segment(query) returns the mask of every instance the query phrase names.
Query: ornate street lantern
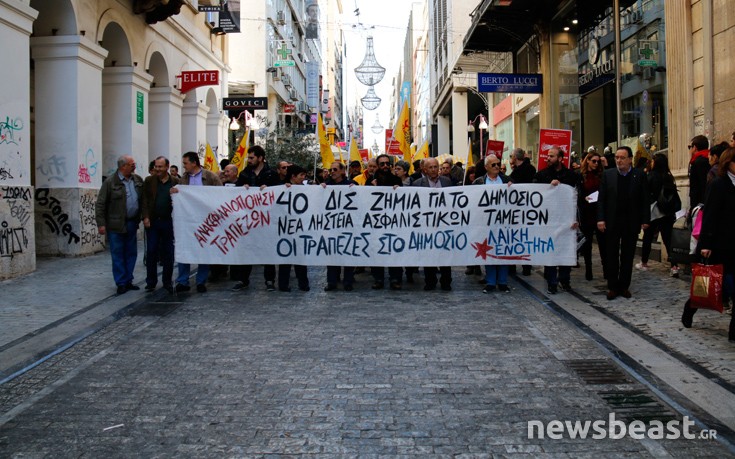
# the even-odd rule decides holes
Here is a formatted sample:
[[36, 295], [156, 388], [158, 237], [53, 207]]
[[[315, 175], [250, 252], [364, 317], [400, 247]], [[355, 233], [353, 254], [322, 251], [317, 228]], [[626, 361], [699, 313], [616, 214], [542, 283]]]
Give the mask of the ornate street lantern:
[[378, 97], [374, 90], [374, 86], [371, 86], [366, 94], [361, 100], [362, 105], [368, 110], [375, 110], [380, 104], [382, 99]]
[[382, 80], [385, 74], [385, 68], [378, 64], [374, 52], [373, 41], [373, 37], [368, 37], [367, 40], [366, 53], [362, 62], [358, 67], [354, 69], [357, 79], [363, 84], [369, 86], [373, 86]]

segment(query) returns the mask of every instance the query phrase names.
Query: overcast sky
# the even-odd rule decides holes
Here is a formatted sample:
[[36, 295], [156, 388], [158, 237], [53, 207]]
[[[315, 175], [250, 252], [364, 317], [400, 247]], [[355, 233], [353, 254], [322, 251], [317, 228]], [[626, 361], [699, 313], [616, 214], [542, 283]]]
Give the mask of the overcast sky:
[[[342, 24], [345, 38], [347, 53], [344, 63], [344, 91], [345, 109], [351, 112], [356, 102], [367, 93], [368, 87], [361, 84], [355, 77], [354, 68], [360, 65], [364, 56], [367, 36], [372, 35], [374, 39], [375, 55], [379, 64], [386, 68], [385, 78], [375, 87], [376, 94], [382, 99], [381, 104], [376, 110], [370, 111], [363, 108], [365, 148], [371, 147], [376, 136], [382, 150], [384, 143], [384, 134], [375, 135], [370, 129], [375, 120], [375, 114], [378, 113], [381, 123], [385, 128], [389, 128], [390, 96], [393, 90], [392, 82], [400, 66], [412, 2], [408, 0], [342, 0], [343, 11]], [[359, 21], [354, 12], [356, 5], [360, 12], [359, 19], [366, 30], [351, 26]]]

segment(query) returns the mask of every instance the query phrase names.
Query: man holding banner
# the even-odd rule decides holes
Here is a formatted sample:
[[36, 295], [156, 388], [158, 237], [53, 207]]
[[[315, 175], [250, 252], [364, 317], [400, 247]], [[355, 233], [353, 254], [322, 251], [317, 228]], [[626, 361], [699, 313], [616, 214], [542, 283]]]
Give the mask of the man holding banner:
[[[327, 285], [323, 291], [332, 291], [337, 289], [337, 285], [340, 280], [340, 275], [342, 271], [342, 283], [345, 291], [353, 291], [354, 275], [355, 268], [351, 266], [346, 266], [342, 267], [329, 265], [327, 268]], [[328, 185], [352, 186], [357, 184], [352, 180], [347, 178], [344, 164], [338, 161], [334, 161], [331, 165], [330, 170], [330, 177], [326, 183], [321, 185], [324, 189]]]
[[[248, 149], [247, 166], [240, 174], [237, 181], [236, 186], [251, 186], [255, 187], [280, 185], [281, 181], [277, 172], [269, 167], [265, 159], [266, 152], [260, 145], [254, 145]], [[252, 265], [244, 265], [239, 267], [241, 274], [241, 280], [232, 287], [232, 291], [239, 291], [249, 286], [249, 280], [252, 269]], [[264, 276], [267, 291], [275, 291], [276, 268], [275, 265], [264, 265]]]
[[[217, 174], [202, 168], [199, 157], [196, 152], [188, 152], [183, 155], [182, 162], [182, 166], [185, 171], [180, 181], [180, 185], [199, 186], [223, 186]], [[178, 276], [176, 280], [176, 292], [190, 291], [189, 280], [191, 265], [187, 263], [178, 263]], [[205, 284], [209, 273], [210, 267], [206, 264], [199, 264], [196, 277], [197, 292], [202, 293], [207, 291]], [[170, 192], [173, 194], [178, 192], [177, 188], [173, 187]]]
[[[576, 188], [580, 180], [579, 175], [564, 165], [564, 153], [559, 147], [553, 147], [548, 150], [547, 163], [547, 167], [537, 173], [534, 179], [534, 183], [546, 183], [555, 186], [563, 184]], [[544, 266], [544, 276], [547, 282], [547, 293], [555, 295], [558, 291], [558, 285], [561, 284], [563, 290], [570, 292], [572, 289], [570, 282], [571, 274], [571, 266]]]
[[[452, 186], [451, 179], [439, 175], [439, 164], [437, 159], [432, 157], [424, 160], [424, 164], [426, 176], [414, 182], [411, 186], [434, 188], [446, 188]], [[433, 266], [424, 268], [425, 283], [424, 290], [429, 291], [435, 289], [437, 284], [437, 267]], [[447, 291], [451, 291], [452, 276], [450, 266], [443, 266], [438, 269], [441, 275], [441, 289]]]

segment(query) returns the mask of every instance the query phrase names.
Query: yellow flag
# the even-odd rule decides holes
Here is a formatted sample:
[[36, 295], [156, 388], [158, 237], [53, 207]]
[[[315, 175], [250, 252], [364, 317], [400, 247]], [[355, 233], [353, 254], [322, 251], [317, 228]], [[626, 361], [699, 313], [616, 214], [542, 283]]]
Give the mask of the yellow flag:
[[404, 102], [393, 132], [393, 137], [398, 143], [400, 151], [403, 153], [403, 159], [406, 161], [411, 162], [410, 134], [410, 126], [408, 102], [404, 100]]
[[246, 128], [244, 135], [231, 161], [231, 163], [238, 167], [238, 173], [242, 172], [242, 170], [246, 167], [247, 163], [247, 151], [249, 147], [249, 135], [250, 133], [248, 128]]
[[467, 161], [466, 160], [465, 170], [470, 167], [474, 165], [474, 160], [472, 150], [472, 145], [471, 140], [467, 143], [469, 143]]
[[206, 145], [206, 150], [203, 167], [208, 170], [212, 172], [219, 172], [219, 166], [217, 162], [213, 151], [208, 142]]
[[350, 162], [354, 161], [358, 161], [360, 163], [360, 167], [361, 173], [363, 169], [362, 166], [362, 161], [354, 136], [351, 140], [350, 145]]
[[334, 156], [331, 149], [327, 136], [326, 131], [321, 114], [318, 114], [317, 132], [322, 160], [323, 166], [325, 168], [329, 168], [334, 160]]
[[413, 158], [413, 160], [420, 159], [425, 159], [429, 157], [429, 147], [428, 140], [426, 140], [421, 147], [415, 154]]

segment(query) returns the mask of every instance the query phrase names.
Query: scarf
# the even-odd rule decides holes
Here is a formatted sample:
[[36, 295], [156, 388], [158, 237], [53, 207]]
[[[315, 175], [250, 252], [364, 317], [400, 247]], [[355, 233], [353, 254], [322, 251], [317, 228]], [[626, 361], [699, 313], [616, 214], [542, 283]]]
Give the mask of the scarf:
[[696, 159], [700, 157], [708, 158], [709, 156], [709, 148], [705, 150], [697, 151], [692, 157], [689, 164], [693, 164]]

